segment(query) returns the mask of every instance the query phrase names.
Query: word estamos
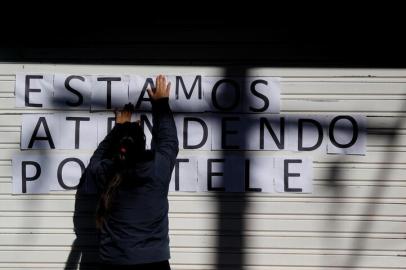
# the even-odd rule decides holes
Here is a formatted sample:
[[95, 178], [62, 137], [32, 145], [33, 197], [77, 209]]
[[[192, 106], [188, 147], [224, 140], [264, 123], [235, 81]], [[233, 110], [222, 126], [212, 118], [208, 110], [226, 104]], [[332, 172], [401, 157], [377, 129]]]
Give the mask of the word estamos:
[[[121, 107], [130, 102], [134, 104], [137, 110], [149, 111], [151, 107], [147, 89], [153, 89], [155, 78], [132, 75], [109, 76], [93, 75], [86, 76], [80, 75], [54, 74], [17, 74], [16, 83], [16, 106], [28, 108], [75, 109], [108, 110]], [[280, 83], [278, 78], [272, 77], [243, 77], [239, 78], [219, 77], [210, 77], [199, 75], [191, 76], [167, 76], [172, 86], [170, 102], [172, 110], [176, 112], [203, 112], [207, 111], [222, 112], [280, 113]]]

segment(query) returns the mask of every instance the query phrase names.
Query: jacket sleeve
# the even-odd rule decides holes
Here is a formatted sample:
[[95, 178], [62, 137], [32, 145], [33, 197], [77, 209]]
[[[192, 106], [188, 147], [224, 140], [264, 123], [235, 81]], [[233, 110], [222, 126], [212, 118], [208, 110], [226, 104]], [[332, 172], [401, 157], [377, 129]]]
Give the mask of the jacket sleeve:
[[151, 148], [155, 153], [156, 172], [165, 182], [169, 183], [179, 149], [178, 137], [177, 136], [177, 131], [172, 112], [169, 106], [169, 98], [162, 98], [152, 102], [152, 114], [153, 120], [152, 137]]
[[108, 172], [113, 163], [112, 164], [113, 151], [114, 147], [122, 133], [124, 128], [125, 124], [116, 124], [113, 129], [109, 132], [101, 143], [100, 143], [90, 159], [88, 167], [86, 169], [86, 177], [88, 181], [92, 180], [98, 189], [103, 189], [105, 182], [106, 178], [105, 176]]

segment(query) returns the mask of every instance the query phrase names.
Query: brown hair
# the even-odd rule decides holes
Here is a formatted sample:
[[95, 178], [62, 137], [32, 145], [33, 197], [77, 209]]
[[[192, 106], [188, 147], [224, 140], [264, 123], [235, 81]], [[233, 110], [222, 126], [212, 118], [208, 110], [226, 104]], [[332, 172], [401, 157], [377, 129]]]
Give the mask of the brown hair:
[[[132, 123], [128, 127], [127, 133], [122, 136], [119, 142], [113, 148], [113, 158], [115, 172], [111, 178], [101, 180], [108, 180], [103, 182], [107, 184], [100, 196], [96, 211], [96, 228], [101, 229], [102, 226], [111, 212], [112, 205], [117, 193], [118, 189], [123, 182], [129, 178], [128, 173], [129, 168], [139, 161], [143, 159], [145, 154], [145, 136], [141, 127], [138, 124]], [[99, 177], [106, 178], [105, 174]]]
[[117, 190], [121, 183], [123, 178], [121, 174], [122, 173], [117, 172], [112, 178], [109, 182], [109, 183], [106, 190], [101, 195], [96, 210], [96, 228], [101, 229], [102, 226], [107, 216], [109, 216], [111, 209], [112, 203], [116, 194]]

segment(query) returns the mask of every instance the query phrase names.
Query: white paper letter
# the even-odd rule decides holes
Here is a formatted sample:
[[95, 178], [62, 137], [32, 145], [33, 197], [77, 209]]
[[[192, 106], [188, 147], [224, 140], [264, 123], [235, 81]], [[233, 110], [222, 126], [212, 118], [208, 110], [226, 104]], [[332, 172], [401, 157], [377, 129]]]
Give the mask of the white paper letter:
[[90, 109], [91, 89], [91, 81], [90, 77], [86, 76], [73, 75], [59, 74], [55, 74], [54, 81], [54, 91], [55, 101], [59, 108], [71, 108], [86, 109]]
[[39, 108], [52, 108], [57, 107], [53, 100], [53, 75], [49, 74], [31, 74], [17, 73], [16, 80], [16, 87], [15, 91], [16, 95], [16, 107]]
[[339, 116], [330, 117], [329, 134], [329, 139], [327, 147], [327, 153], [350, 154], [365, 155], [366, 151], [366, 125], [367, 121], [365, 116], [357, 115], [337, 115]]
[[307, 193], [311, 193], [313, 188], [312, 187], [312, 161], [307, 158], [284, 158], [276, 157], [275, 160], [275, 186], [277, 192], [286, 192]]
[[58, 118], [56, 115], [48, 114], [41, 115], [35, 114], [23, 114], [22, 124], [21, 145], [21, 149], [60, 149], [59, 133], [60, 131], [59, 127]]

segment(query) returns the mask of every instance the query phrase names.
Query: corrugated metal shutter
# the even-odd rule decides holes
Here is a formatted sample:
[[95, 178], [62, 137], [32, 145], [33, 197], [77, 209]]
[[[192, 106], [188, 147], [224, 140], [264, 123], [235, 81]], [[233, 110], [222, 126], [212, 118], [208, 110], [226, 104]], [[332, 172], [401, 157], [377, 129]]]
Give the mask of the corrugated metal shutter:
[[[249, 193], [244, 194], [195, 193], [170, 193], [170, 228], [172, 259], [172, 269], [235, 269], [242, 265], [244, 269], [404, 269], [406, 262], [405, 252], [406, 214], [406, 75], [405, 70], [353, 69], [263, 69], [246, 70], [244, 75], [281, 76], [281, 113], [316, 114], [334, 114], [342, 112], [366, 114], [368, 118], [367, 156], [343, 156], [320, 154], [304, 154], [314, 158], [314, 192], [310, 194], [283, 194]], [[111, 66], [15, 64], [0, 64], [0, 269], [60, 269], [73, 266], [80, 256], [85, 260], [92, 260], [96, 254], [94, 249], [95, 237], [90, 230], [92, 198], [79, 198], [75, 202], [75, 192], [54, 193], [47, 195], [11, 195], [11, 157], [20, 150], [21, 114], [40, 111], [15, 108], [14, 84], [16, 72], [25, 71], [94, 74], [157, 74], [181, 74], [232, 75], [229, 71], [218, 68]], [[74, 222], [80, 224], [77, 239], [74, 230]]]

